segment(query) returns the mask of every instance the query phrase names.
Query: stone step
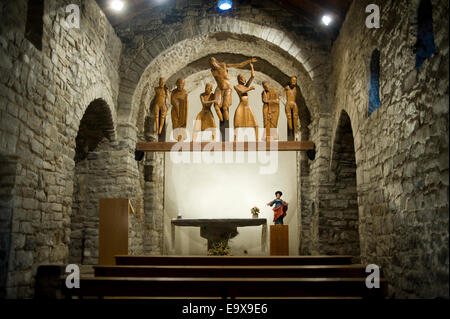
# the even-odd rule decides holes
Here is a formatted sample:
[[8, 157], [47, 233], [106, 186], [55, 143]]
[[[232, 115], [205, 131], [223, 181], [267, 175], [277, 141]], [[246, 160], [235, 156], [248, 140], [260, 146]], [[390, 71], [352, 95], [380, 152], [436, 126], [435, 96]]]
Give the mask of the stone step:
[[170, 256], [122, 255], [115, 257], [116, 265], [162, 265], [191, 266], [198, 265], [211, 266], [215, 265], [230, 266], [244, 266], [248, 265], [263, 266], [304, 265], [348, 265], [352, 263], [352, 256], [348, 256], [344, 255], [340, 256], [251, 256], [174, 256]]
[[263, 278], [280, 277], [293, 277], [297, 278], [314, 277], [339, 277], [343, 278], [352, 277], [366, 277], [365, 266], [357, 264], [351, 265], [313, 265], [291, 266], [94, 266], [95, 277], [207, 277], [211, 278], [216, 277], [258, 277]]

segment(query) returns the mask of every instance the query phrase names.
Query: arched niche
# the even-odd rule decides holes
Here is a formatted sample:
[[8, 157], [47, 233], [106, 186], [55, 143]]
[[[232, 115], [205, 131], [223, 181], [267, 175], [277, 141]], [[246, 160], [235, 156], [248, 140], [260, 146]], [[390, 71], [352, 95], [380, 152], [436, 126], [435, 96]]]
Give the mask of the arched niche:
[[324, 199], [326, 203], [320, 213], [319, 218], [319, 240], [321, 253], [330, 254], [345, 254], [359, 257], [360, 250], [359, 227], [356, 164], [355, 156], [354, 137], [350, 117], [346, 111], [342, 109], [334, 136], [331, 154], [330, 175], [330, 192], [334, 195]]
[[80, 122], [79, 129], [76, 137], [74, 179], [72, 208], [70, 228], [69, 262], [80, 264], [96, 264], [98, 255], [98, 199], [104, 195], [108, 183], [102, 183], [102, 179], [107, 180], [110, 178], [105, 169], [109, 164], [108, 159], [102, 152], [107, 151], [115, 137], [115, 131], [110, 106], [102, 99], [95, 99], [88, 106]]
[[[200, 58], [174, 73], [170, 77], [166, 79], [168, 88], [172, 91], [176, 86], [176, 82], [178, 78], [190, 79], [190, 81], [201, 82], [206, 83], [204, 79], [213, 84], [214, 88], [217, 86], [215, 81], [211, 76], [209, 60], [213, 56], [220, 61], [225, 61], [228, 63], [238, 63], [252, 58], [241, 54], [225, 53], [218, 53], [208, 55]], [[149, 82], [145, 87], [141, 102], [136, 124], [139, 138], [151, 141], [158, 140], [154, 133], [154, 123], [153, 100], [155, 96], [153, 88]], [[277, 89], [280, 95], [280, 121], [283, 117], [285, 101], [282, 97], [284, 86], [288, 84], [290, 79], [290, 75], [285, 73], [264, 59], [260, 59], [257, 63], [256, 77], [252, 84], [261, 86], [263, 81], [268, 81], [273, 87]], [[306, 102], [301, 88], [298, 86], [297, 103], [299, 110], [300, 140], [309, 140], [309, 126], [311, 123], [311, 112]], [[250, 72], [248, 67], [241, 70], [236, 70], [230, 69], [229, 72], [246, 74]], [[188, 92], [197, 84], [188, 82], [186, 88]], [[238, 101], [234, 98], [231, 112], [233, 113], [237, 105]], [[230, 78], [232, 86], [238, 82], [234, 76]], [[170, 120], [170, 112], [168, 112], [168, 118], [165, 120]]]
[[[269, 41], [253, 35], [235, 34], [229, 32], [212, 32], [180, 41], [167, 48], [154, 57], [144, 48], [135, 59], [136, 63], [128, 67], [122, 67], [123, 78], [119, 100], [119, 108], [118, 113], [121, 123], [135, 123], [142, 107], [142, 97], [147, 94], [146, 90], [157, 85], [159, 77], [169, 78], [175, 73], [192, 63], [208, 55], [224, 53], [240, 54], [248, 57], [255, 56], [261, 60], [265, 60], [273, 66], [289, 76], [294, 75], [298, 77], [299, 86], [304, 94], [305, 100], [313, 115], [317, 115], [320, 109], [319, 105], [325, 108], [325, 103], [319, 103], [319, 96], [317, 92], [317, 87], [306, 68], [300, 61], [300, 48], [286, 50]], [[258, 62], [254, 67], [258, 71]], [[319, 66], [315, 73], [321, 68]]]

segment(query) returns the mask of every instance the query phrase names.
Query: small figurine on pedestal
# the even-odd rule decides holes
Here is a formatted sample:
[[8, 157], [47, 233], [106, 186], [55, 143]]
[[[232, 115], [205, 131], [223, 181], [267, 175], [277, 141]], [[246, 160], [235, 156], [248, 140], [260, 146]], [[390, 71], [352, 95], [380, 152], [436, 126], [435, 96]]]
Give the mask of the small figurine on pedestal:
[[269, 206], [275, 206], [273, 207], [274, 215], [274, 220], [275, 225], [283, 225], [283, 218], [287, 215], [288, 203], [282, 200], [281, 201], [282, 192], [278, 190], [275, 194], [277, 198], [267, 204]]

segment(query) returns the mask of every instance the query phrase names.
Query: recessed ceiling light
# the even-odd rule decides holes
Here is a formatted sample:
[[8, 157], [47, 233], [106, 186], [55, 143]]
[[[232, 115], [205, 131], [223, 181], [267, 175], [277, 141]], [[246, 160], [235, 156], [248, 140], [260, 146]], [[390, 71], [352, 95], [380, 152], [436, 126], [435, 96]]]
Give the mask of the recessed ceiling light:
[[120, 11], [122, 10], [124, 6], [124, 2], [121, 0], [113, 0], [110, 5], [112, 9], [116, 11]]
[[231, 9], [232, 7], [232, 1], [230, 0], [220, 0], [218, 3], [218, 8], [223, 11], [226, 11]]
[[331, 21], [332, 23], [332, 18], [328, 15], [324, 15], [322, 18], [322, 23], [327, 26], [330, 25]]

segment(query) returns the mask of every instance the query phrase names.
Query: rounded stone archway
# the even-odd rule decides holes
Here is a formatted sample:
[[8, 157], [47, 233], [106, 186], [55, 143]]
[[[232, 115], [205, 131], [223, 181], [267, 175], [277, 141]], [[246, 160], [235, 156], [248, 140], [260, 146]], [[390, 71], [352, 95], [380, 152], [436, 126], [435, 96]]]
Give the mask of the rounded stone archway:
[[[162, 140], [154, 134], [154, 121], [151, 107], [154, 96], [154, 89], [158, 84], [160, 76], [166, 78], [170, 90], [178, 77], [193, 77], [197, 74], [210, 74], [208, 59], [212, 56], [229, 63], [238, 62], [254, 57], [258, 58], [259, 62], [254, 64], [256, 72], [279, 88], [280, 93], [290, 77], [294, 75], [298, 78], [298, 86], [301, 93], [297, 99], [300, 110], [299, 132], [295, 139], [304, 140], [317, 135], [310, 135], [310, 128], [318, 125], [321, 114], [328, 112], [326, 93], [327, 87], [323, 80], [328, 72], [328, 64], [325, 53], [309, 42], [299, 39], [294, 35], [279, 29], [233, 18], [221, 17], [220, 24], [208, 18], [196, 18], [187, 25], [177, 25], [164, 36], [153, 38], [145, 33], [136, 41], [137, 47], [127, 47], [123, 52], [121, 70], [121, 84], [119, 92], [117, 113], [118, 119], [118, 131], [119, 137], [127, 140], [127, 145], [132, 145], [140, 140], [153, 141]], [[164, 231], [162, 227], [164, 194], [164, 156], [156, 153], [148, 153], [142, 162], [138, 163], [137, 171], [140, 176], [140, 182], [144, 198], [144, 208], [146, 224], [149, 229], [144, 250], [150, 253], [163, 253], [164, 240], [161, 235]], [[304, 154], [300, 154], [302, 169], [301, 177], [297, 166], [297, 174], [300, 182], [309, 176], [309, 161]], [[308, 200], [304, 200], [299, 215], [307, 213]], [[312, 191], [308, 182], [302, 185], [304, 194]], [[284, 104], [281, 103], [280, 113], [284, 115]]]
[[[241, 54], [227, 53], [219, 53], [217, 54], [210, 54], [190, 63], [180, 70], [170, 76], [167, 80], [167, 86], [171, 90], [176, 87], [176, 80], [179, 78], [189, 79], [186, 88], [188, 92], [194, 87], [200, 83], [206, 83], [204, 79], [209, 79], [209, 82], [215, 85], [215, 81], [211, 75], [209, 63], [210, 57], [214, 56], [220, 61], [225, 61], [228, 63], [238, 63], [252, 58]], [[151, 110], [153, 106], [154, 91], [151, 84], [148, 82], [143, 91], [142, 100], [139, 107], [139, 112], [136, 125], [140, 139], [152, 140], [156, 140], [157, 136], [151, 135], [154, 131], [154, 115]], [[283, 107], [285, 103], [282, 93], [284, 86], [290, 81], [290, 75], [283, 72], [264, 59], [258, 61], [257, 75], [252, 84], [261, 86], [263, 81], [267, 81], [278, 90], [280, 97], [281, 113], [285, 113]], [[309, 131], [308, 127], [311, 122], [311, 114], [310, 107], [306, 102], [302, 90], [298, 87], [297, 103], [299, 110], [300, 128], [302, 141], [309, 139]], [[248, 69], [239, 70], [229, 69], [229, 73], [249, 73]], [[170, 114], [169, 112], [166, 121], [170, 120]], [[234, 76], [231, 77], [232, 82], [236, 80]], [[235, 105], [233, 105], [232, 110], [234, 109]]]
[[324, 198], [325, 206], [320, 213], [319, 218], [319, 240], [321, 253], [360, 256], [360, 246], [359, 229], [357, 182], [354, 137], [350, 118], [346, 110], [341, 111], [332, 146], [330, 170], [330, 195], [326, 198]]
[[149, 82], [153, 86], [161, 76], [168, 78], [189, 64], [210, 54], [231, 53], [253, 56], [258, 51], [258, 57], [266, 60], [287, 74], [298, 75], [301, 91], [309, 93], [305, 97], [307, 103], [311, 108], [320, 109], [327, 109], [323, 95], [317, 95], [318, 87], [322, 87], [323, 77], [327, 72], [326, 60], [324, 56], [314, 51], [311, 46], [289, 34], [277, 29], [231, 18], [223, 17], [220, 24], [212, 23], [206, 18], [195, 22], [201, 27], [180, 27], [172, 32], [169, 38], [154, 39], [141, 43], [137, 53], [134, 53], [132, 57], [124, 58], [122, 68], [122, 82], [119, 97], [119, 104], [118, 115], [122, 123], [134, 123], [138, 115], [140, 102]]
[[109, 105], [102, 99], [95, 99], [88, 106], [80, 122], [78, 133], [76, 138], [73, 196], [70, 227], [69, 262], [80, 264], [95, 264], [98, 256], [98, 199], [104, 195], [105, 191], [102, 187], [102, 180], [109, 179], [108, 174], [105, 169], [108, 164], [108, 159], [101, 153], [109, 150], [109, 145], [115, 138], [115, 129]]

